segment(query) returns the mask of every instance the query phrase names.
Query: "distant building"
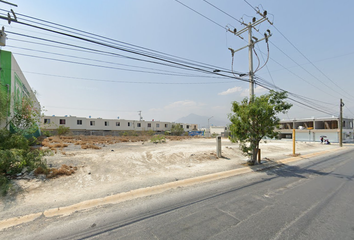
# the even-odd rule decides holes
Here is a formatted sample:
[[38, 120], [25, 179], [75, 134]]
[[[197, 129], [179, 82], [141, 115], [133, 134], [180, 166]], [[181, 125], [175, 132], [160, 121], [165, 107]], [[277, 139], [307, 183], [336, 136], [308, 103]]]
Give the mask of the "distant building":
[[[12, 126], [7, 124], [13, 115], [14, 105], [16, 101], [21, 101], [24, 96], [28, 97], [32, 100], [34, 105], [33, 107], [39, 110], [40, 109], [40, 105], [34, 93], [28, 83], [26, 79], [14, 57], [12, 53], [8, 51], [0, 50], [0, 87], [1, 95], [5, 95], [5, 108], [5, 112], [7, 116], [4, 120], [0, 122], [1, 129], [7, 125], [9, 130], [13, 130]], [[40, 134], [39, 130], [33, 135], [38, 136]]]
[[130, 131], [147, 131], [151, 130], [155, 132], [161, 132], [170, 131], [173, 125], [177, 124], [181, 126], [185, 131], [197, 130], [198, 128], [197, 124], [187, 124], [168, 122], [154, 121], [136, 120], [114, 119], [90, 118], [71, 116], [43, 116], [41, 120], [41, 125], [42, 129], [52, 131], [56, 130], [60, 126], [69, 127], [71, 131], [75, 134], [93, 135], [110, 134], [112, 135], [119, 134], [119, 132]]
[[[295, 140], [300, 141], [319, 142], [321, 137], [324, 136], [332, 142], [339, 142], [340, 120], [338, 117], [330, 117], [328, 118], [319, 118], [303, 119], [285, 120], [281, 120], [278, 131], [279, 131], [279, 138], [284, 139], [292, 139], [292, 130], [296, 129]], [[342, 135], [343, 142], [353, 142], [353, 119], [343, 118], [343, 137]]]

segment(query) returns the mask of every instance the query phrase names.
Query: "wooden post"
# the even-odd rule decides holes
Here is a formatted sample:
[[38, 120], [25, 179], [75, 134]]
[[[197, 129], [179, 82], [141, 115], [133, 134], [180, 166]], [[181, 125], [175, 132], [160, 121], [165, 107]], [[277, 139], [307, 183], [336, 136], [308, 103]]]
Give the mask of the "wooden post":
[[261, 161], [261, 149], [258, 149], [258, 162], [260, 165]]

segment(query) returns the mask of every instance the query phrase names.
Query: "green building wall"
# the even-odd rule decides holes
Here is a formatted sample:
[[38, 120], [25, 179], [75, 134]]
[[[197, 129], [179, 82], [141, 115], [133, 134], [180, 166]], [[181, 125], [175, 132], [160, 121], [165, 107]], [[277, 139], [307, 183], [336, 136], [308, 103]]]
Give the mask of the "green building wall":
[[[2, 102], [0, 106], [2, 108], [1, 111], [7, 118], [0, 121], [0, 127], [5, 127], [7, 124], [7, 119], [10, 117], [13, 110], [14, 101], [21, 101], [24, 96], [30, 97], [36, 106], [40, 109], [40, 105], [23, 74], [11, 52], [2, 50], [0, 50], [0, 88], [1, 100]], [[34, 136], [37, 137], [40, 135], [40, 130], [39, 128], [35, 133], [28, 137]], [[10, 125], [8, 129], [13, 132], [14, 128]], [[38, 127], [40, 124], [38, 121]]]

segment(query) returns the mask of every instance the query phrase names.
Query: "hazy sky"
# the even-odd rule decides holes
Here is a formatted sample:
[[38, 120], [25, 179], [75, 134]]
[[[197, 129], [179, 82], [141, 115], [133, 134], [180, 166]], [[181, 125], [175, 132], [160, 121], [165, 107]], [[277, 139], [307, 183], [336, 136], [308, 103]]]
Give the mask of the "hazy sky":
[[[248, 95], [249, 84], [239, 80], [159, 65], [109, 54], [111, 53], [144, 59], [155, 60], [133, 54], [14, 23], [9, 24], [3, 19], [2, 23], [8, 33], [7, 45], [1, 49], [12, 51], [32, 88], [37, 91], [37, 97], [46, 110], [45, 115], [69, 115], [87, 117], [138, 119], [138, 111], [142, 111], [142, 115], [145, 120], [173, 121], [190, 113], [226, 119], [231, 110], [231, 102], [241, 100]], [[236, 19], [249, 23], [253, 16], [260, 17], [244, 0], [207, 0], [233, 17], [229, 16], [202, 0], [178, 0], [206, 17], [200, 15], [174, 0], [60, 0], [11, 0], [17, 7], [0, 3], [1, 9], [8, 11], [12, 8], [20, 21], [38, 26], [45, 22], [26, 17], [21, 14], [110, 38], [186, 59], [190, 62], [195, 61], [231, 71], [232, 56], [229, 48], [237, 49], [246, 45], [247, 33], [243, 34], [244, 40], [226, 31], [226, 26], [240, 30], [244, 27]], [[273, 35], [270, 39], [270, 58], [266, 66], [255, 74], [268, 82], [292, 93], [291, 97], [299, 102], [323, 111], [314, 110], [295, 102], [293, 108], [281, 118], [299, 118], [320, 117], [333, 115], [338, 116], [340, 97], [345, 102], [344, 116], [354, 117], [354, 86], [352, 74], [354, 59], [352, 12], [354, 8], [354, 1], [348, 0], [331, 1], [327, 0], [299, 0], [295, 1], [267, 0], [259, 1], [247, 0], [252, 6], [267, 10], [269, 18], [274, 24], [275, 28], [267, 22], [257, 26], [259, 32], [253, 31], [256, 38], [261, 38], [264, 32], [269, 28]], [[233, 71], [248, 73], [248, 50], [244, 49], [234, 55]], [[257, 44], [255, 48], [262, 66], [267, 57], [267, 46], [264, 41]], [[107, 52], [99, 53], [86, 50], [68, 50], [75, 48], [56, 43], [41, 41], [40, 38]], [[61, 27], [59, 31], [82, 37], [81, 33]], [[107, 41], [86, 33], [85, 38], [100, 42]], [[264, 94], [268, 91], [257, 86], [256, 95]], [[254, 54], [254, 69], [258, 64], [257, 58]], [[52, 59], [57, 59], [67, 61], [61, 62]], [[111, 40], [109, 44], [118, 44]], [[3, 10], [2, 15], [8, 14]], [[23, 34], [31, 37], [19, 36]]]

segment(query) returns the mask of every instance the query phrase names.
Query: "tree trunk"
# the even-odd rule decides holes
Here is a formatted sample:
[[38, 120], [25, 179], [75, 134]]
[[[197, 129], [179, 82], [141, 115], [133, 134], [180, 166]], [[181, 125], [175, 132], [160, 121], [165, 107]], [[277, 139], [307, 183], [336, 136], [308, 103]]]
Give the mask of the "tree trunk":
[[251, 159], [250, 163], [251, 161], [251, 165], [255, 165], [257, 162], [257, 158], [259, 146], [259, 141], [255, 142], [251, 145], [255, 147], [252, 148], [252, 154]]

